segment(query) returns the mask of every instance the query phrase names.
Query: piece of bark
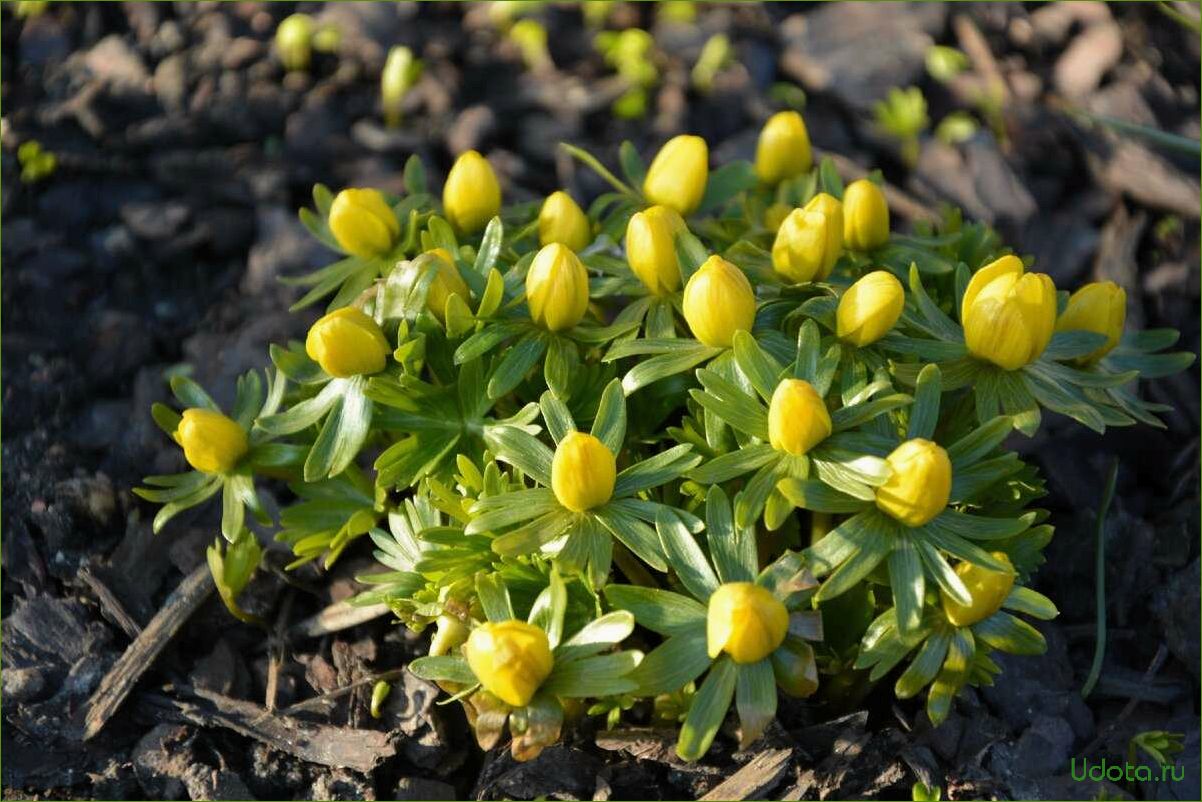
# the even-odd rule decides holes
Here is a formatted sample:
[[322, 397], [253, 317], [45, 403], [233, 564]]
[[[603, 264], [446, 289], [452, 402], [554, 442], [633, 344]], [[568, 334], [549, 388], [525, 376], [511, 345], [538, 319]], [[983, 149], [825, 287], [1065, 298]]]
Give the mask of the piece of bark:
[[790, 749], [776, 749], [760, 753], [740, 769], [700, 798], [704, 802], [715, 800], [732, 800], [763, 799], [780, 782], [788, 767], [792, 753]]
[[365, 606], [354, 606], [344, 601], [328, 606], [315, 615], [297, 623], [288, 630], [293, 637], [316, 637], [349, 628], [377, 618], [389, 612], [389, 607], [385, 604]]
[[183, 624], [206, 600], [214, 588], [207, 564], [202, 564], [186, 577], [167, 599], [163, 607], [130, 645], [102, 680], [99, 687], [88, 701], [84, 733], [85, 740], [94, 737], [104, 726], [125, 700], [143, 674], [151, 667], [162, 650]]
[[272, 713], [254, 703], [233, 699], [197, 688], [176, 688], [181, 699], [154, 692], [140, 696], [141, 709], [162, 720], [187, 722], [198, 726], [226, 728], [311, 763], [368, 772], [397, 753], [388, 733], [375, 730], [347, 728], [314, 723]]
[[78, 573], [79, 579], [85, 583], [95, 596], [105, 617], [120, 627], [131, 640], [136, 640], [141, 634], [143, 630], [140, 624], [127, 609], [114, 592], [89, 566], [83, 566]]

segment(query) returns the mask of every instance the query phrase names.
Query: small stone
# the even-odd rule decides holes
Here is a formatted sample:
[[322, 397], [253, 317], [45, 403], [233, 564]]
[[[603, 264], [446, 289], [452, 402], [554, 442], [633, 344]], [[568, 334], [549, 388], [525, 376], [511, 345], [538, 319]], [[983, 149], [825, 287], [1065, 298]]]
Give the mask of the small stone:
[[399, 802], [425, 800], [454, 800], [459, 798], [454, 787], [444, 782], [422, 778], [408, 777], [402, 777], [398, 781], [391, 798]]
[[45, 698], [47, 686], [43, 671], [37, 667], [17, 668], [5, 667], [0, 675], [2, 679], [2, 694], [5, 701], [11, 703], [33, 702]]

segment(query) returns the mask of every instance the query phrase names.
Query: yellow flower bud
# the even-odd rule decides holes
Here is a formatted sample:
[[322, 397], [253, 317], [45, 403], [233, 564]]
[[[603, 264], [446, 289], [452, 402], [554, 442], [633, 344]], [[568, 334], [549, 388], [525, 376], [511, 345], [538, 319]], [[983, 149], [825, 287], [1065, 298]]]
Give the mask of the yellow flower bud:
[[707, 346], [729, 348], [737, 330], [750, 331], [754, 325], [756, 306], [754, 292], [747, 278], [739, 268], [714, 254], [692, 275], [685, 288], [683, 298], [683, 314], [695, 338]]
[[843, 241], [843, 218], [842, 203], [826, 193], [819, 193], [804, 208], [792, 210], [778, 229], [772, 250], [773, 268], [780, 274], [795, 283], [822, 280], [829, 276], [842, 251]]
[[590, 434], [579, 432], [571, 432], [559, 443], [555, 451], [552, 463], [552, 489], [560, 504], [572, 511], [580, 512], [600, 506], [609, 501], [613, 492], [616, 476], [616, 457], [601, 440]]
[[340, 246], [348, 253], [363, 258], [374, 258], [386, 256], [392, 251], [400, 234], [400, 225], [381, 193], [373, 189], [345, 189], [338, 193], [330, 208], [328, 223], [332, 234]]
[[469, 630], [459, 617], [444, 612], [436, 620], [436, 630], [431, 640], [429, 651], [429, 656], [439, 656], [446, 655], [466, 641], [469, 635]]
[[886, 244], [889, 238], [889, 211], [886, 199], [882, 189], [870, 180], [860, 179], [850, 184], [846, 189], [843, 196], [844, 230], [844, 245], [851, 250], [862, 251], [872, 251]]
[[775, 184], [784, 179], [793, 177], [809, 170], [812, 163], [810, 139], [802, 117], [797, 111], [783, 111], [775, 114], [768, 120], [761, 131], [757, 145], [755, 161], [756, 176], [765, 184]]
[[991, 556], [1012, 567], [1010, 571], [997, 571], [985, 568], [966, 561], [958, 564], [955, 568], [956, 573], [965, 585], [973, 602], [966, 606], [959, 604], [941, 590], [943, 608], [949, 622], [958, 627], [970, 626], [992, 615], [998, 611], [1012, 590], [1016, 576], [1006, 553], [993, 551]]
[[309, 330], [306, 340], [306, 352], [329, 376], [342, 377], [376, 373], [385, 367], [391, 348], [381, 329], [373, 319], [355, 307], [343, 307], [320, 318]]
[[501, 189], [495, 174], [489, 162], [475, 150], [469, 150], [460, 155], [456, 160], [446, 180], [443, 193], [443, 207], [449, 222], [459, 231], [473, 233], [483, 228], [501, 209]]
[[444, 318], [447, 301], [451, 295], [458, 295], [465, 301], [470, 298], [470, 291], [455, 265], [452, 255], [445, 248], [437, 248], [427, 252], [437, 256], [437, 272], [429, 287], [427, 297], [427, 307], [441, 322]]
[[485, 623], [473, 630], [466, 643], [464, 650], [469, 667], [485, 689], [513, 707], [525, 707], [553, 669], [553, 658], [546, 632], [538, 627], [518, 620], [510, 621]]
[[897, 278], [887, 271], [879, 270], [866, 274], [845, 291], [839, 301], [836, 314], [836, 333], [840, 340], [861, 348], [877, 341], [890, 331], [902, 314], [905, 302], [905, 291]]
[[775, 202], [765, 211], [764, 218], [764, 227], [775, 234], [779, 229], [792, 210], [792, 208], [787, 204], [779, 202]]
[[572, 250], [559, 243], [550, 243], [538, 252], [528, 270], [525, 283], [527, 301], [532, 321], [551, 331], [561, 331], [573, 328], [583, 317], [589, 305], [588, 275], [584, 265]]
[[1057, 307], [1055, 287], [1050, 277], [1044, 274], [1025, 273], [1022, 261], [1012, 255], [1006, 255], [977, 271], [967, 286], [961, 308], [961, 318], [965, 333], [966, 346], [971, 354], [1007, 370], [1014, 370], [1034, 361], [1043, 353], [1053, 333]]
[[768, 416], [769, 439], [773, 448], [797, 456], [803, 455], [831, 434], [832, 422], [823, 399], [809, 382], [799, 379], [785, 379], [779, 383], [771, 399]]
[[546, 198], [541, 208], [538, 220], [540, 245], [544, 246], [557, 242], [562, 244], [574, 251], [583, 250], [592, 240], [591, 225], [586, 215], [570, 195], [563, 191], [556, 191]]
[[278, 55], [285, 69], [289, 71], [304, 70], [309, 67], [311, 52], [311, 43], [314, 27], [313, 19], [307, 14], [292, 14], [279, 23], [276, 31], [275, 42]]
[[950, 460], [945, 450], [934, 442], [919, 437], [902, 443], [885, 459], [892, 473], [887, 481], [875, 490], [875, 503], [879, 509], [909, 527], [918, 527], [932, 520], [946, 508], [950, 495], [952, 472]]
[[233, 469], [249, 449], [246, 431], [235, 421], [219, 412], [198, 408], [191, 408], [184, 411], [173, 437], [183, 449], [186, 461], [196, 470], [206, 473], [225, 473]]
[[673, 292], [680, 287], [681, 278], [675, 247], [675, 236], [683, 227], [683, 222], [677, 213], [666, 207], [656, 206], [633, 215], [628, 224], [625, 241], [627, 256], [632, 271], [653, 294], [662, 295]]
[[752, 582], [733, 582], [722, 584], [709, 598], [707, 614], [707, 653], [713, 659], [724, 651], [737, 663], [743, 664], [759, 662], [773, 653], [784, 641], [788, 628], [788, 613], [783, 603], [768, 590]]
[[708, 147], [703, 137], [688, 135], [678, 135], [665, 143], [653, 160], [644, 180], [643, 193], [651, 203], [666, 206], [686, 216], [698, 207], [704, 195], [708, 178]]
[[1090, 283], [1080, 288], [1070, 296], [1066, 309], [1060, 316], [1055, 327], [1055, 331], [1087, 331], [1105, 335], [1107, 341], [1093, 352], [1075, 360], [1081, 364], [1087, 364], [1103, 357], [1118, 345], [1122, 335], [1126, 314], [1126, 292], [1112, 281]]

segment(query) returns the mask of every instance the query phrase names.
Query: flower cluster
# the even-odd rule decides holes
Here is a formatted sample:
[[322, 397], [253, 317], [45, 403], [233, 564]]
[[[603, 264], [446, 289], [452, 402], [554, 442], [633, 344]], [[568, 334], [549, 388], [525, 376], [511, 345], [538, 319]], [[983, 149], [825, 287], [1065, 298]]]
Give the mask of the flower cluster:
[[472, 150], [455, 160], [437, 201], [416, 156], [406, 165], [402, 198], [364, 187], [332, 193], [320, 184], [300, 220], [341, 258], [291, 282], [308, 289], [295, 308], [327, 303], [303, 341], [273, 345], [267, 385], [254, 373], [244, 376], [230, 417], [185, 377], [172, 382], [183, 413], [156, 404], [153, 417], [181, 447], [192, 472], [147, 478], [142, 497], [163, 504], [154, 527], [223, 490], [223, 535], [208, 555], [225, 602], [238, 615], [237, 598], [262, 555], [244, 513], [268, 524], [254, 482], [286, 479], [297, 500], [281, 512], [277, 537], [293, 549], [296, 566], [319, 559], [326, 568], [366, 534], [384, 571], [365, 574], [357, 604], [383, 603], [415, 631], [434, 625], [429, 654], [409, 667], [462, 702], [483, 748], [510, 732], [514, 757], [528, 759], [559, 738], [565, 724], [587, 711], [681, 722], [677, 752], [690, 761], [705, 754], [734, 702], [742, 744], [756, 740], [775, 716], [779, 692], [844, 705], [889, 676], [899, 699], [926, 692], [927, 713], [937, 725], [965, 685], [987, 683], [998, 670], [993, 652], [1040, 653], [1044, 638], [1022, 617], [1055, 617], [1054, 603], [1027, 586], [1053, 531], [1037, 502], [1043, 482], [1006, 444], [1015, 432], [1031, 436], [1049, 411], [1094, 428], [1160, 423], [1134, 382], [1183, 370], [1194, 355], [1167, 352], [1175, 331], [1125, 332], [1125, 293], [1111, 283], [1090, 284], [1069, 295], [956, 211], [903, 235], [891, 225], [888, 195], [876, 173], [845, 186], [829, 161], [814, 165], [804, 120], [784, 111], [766, 122], [752, 163], [737, 161], [711, 171], [708, 144], [696, 135], [670, 139], [647, 166], [629, 143], [620, 148], [621, 178], [583, 150], [564, 145], [613, 187], [585, 209], [564, 190], [537, 204], [503, 205], [502, 186], [486, 158]]

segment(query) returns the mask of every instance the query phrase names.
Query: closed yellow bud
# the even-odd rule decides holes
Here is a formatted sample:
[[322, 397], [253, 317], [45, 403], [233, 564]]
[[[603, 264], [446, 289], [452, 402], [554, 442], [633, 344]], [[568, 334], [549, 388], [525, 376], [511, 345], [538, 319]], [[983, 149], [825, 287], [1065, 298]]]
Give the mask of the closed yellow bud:
[[806, 127], [800, 114], [795, 111], [782, 111], [772, 116], [763, 127], [758, 140], [755, 161], [756, 176], [765, 184], [775, 184], [784, 179], [798, 175], [809, 170], [812, 164], [811, 147]]
[[771, 399], [768, 416], [769, 439], [773, 448], [797, 456], [803, 455], [830, 435], [832, 430], [832, 421], [823, 399], [809, 382], [799, 379], [785, 379], [779, 383]]
[[313, 18], [305, 14], [292, 14], [279, 23], [276, 31], [275, 42], [278, 56], [285, 69], [289, 71], [308, 69], [311, 53], [311, 41], [314, 30]]
[[589, 305], [588, 275], [584, 265], [572, 250], [559, 243], [552, 243], [542, 248], [535, 257], [528, 270], [525, 283], [527, 302], [532, 320], [549, 331], [561, 331], [573, 328], [583, 317]]
[[1051, 278], [1045, 274], [1025, 273], [1022, 261], [1012, 255], [1006, 255], [977, 271], [967, 286], [961, 308], [961, 318], [965, 333], [966, 346], [971, 354], [1007, 370], [1013, 370], [1033, 362], [1042, 354], [1052, 336], [1056, 320], [1056, 291]]
[[485, 689], [509, 705], [520, 708], [526, 706], [553, 669], [553, 658], [547, 634], [539, 627], [517, 620], [485, 623], [473, 630], [466, 643], [464, 651], [469, 667]]
[[868, 179], [860, 179], [850, 184], [846, 189], [843, 196], [844, 230], [844, 245], [849, 249], [859, 251], [872, 251], [886, 244], [889, 238], [889, 209], [884, 193], [878, 185]]
[[756, 309], [754, 292], [747, 278], [739, 268], [714, 254], [689, 279], [683, 294], [683, 314], [695, 338], [709, 347], [730, 347], [736, 330], [750, 331], [754, 324]]
[[184, 411], [173, 437], [183, 449], [186, 461], [196, 470], [206, 473], [225, 473], [233, 469], [248, 450], [248, 439], [245, 431], [237, 422], [222, 414], [208, 409], [191, 408]]
[[328, 222], [330, 230], [338, 244], [348, 253], [363, 258], [374, 258], [386, 256], [392, 251], [400, 234], [400, 225], [381, 193], [373, 189], [345, 189], [338, 193], [330, 208]]
[[633, 215], [628, 224], [625, 241], [627, 256], [632, 271], [653, 294], [662, 295], [670, 293], [679, 288], [681, 279], [675, 248], [675, 236], [683, 227], [683, 222], [676, 212], [663, 206], [656, 206]]
[[950, 460], [945, 450], [934, 442], [919, 437], [904, 442], [891, 452], [885, 460], [892, 471], [887, 481], [875, 490], [875, 503], [878, 508], [893, 518], [910, 527], [918, 527], [932, 520], [946, 508], [950, 495], [952, 472]]
[[769, 656], [783, 643], [788, 629], [788, 613], [783, 603], [768, 590], [752, 582], [733, 582], [723, 584], [710, 596], [707, 613], [707, 652], [711, 659], [725, 651], [736, 663], [744, 664], [757, 662]]
[[787, 216], [777, 232], [772, 249], [773, 268], [780, 274], [795, 283], [822, 280], [828, 277], [842, 252], [843, 240], [843, 211], [840, 202], [826, 193], [820, 193], [808, 202], [805, 207], [793, 211]]
[[1055, 327], [1055, 331], [1088, 331], [1106, 336], [1106, 342], [1093, 352], [1075, 360], [1081, 364], [1088, 364], [1101, 358], [1117, 346], [1122, 336], [1126, 313], [1126, 292], [1112, 281], [1090, 283], [1079, 289], [1070, 296], [1066, 309], [1060, 316]]
[[469, 630], [459, 617], [444, 612], [436, 619], [436, 631], [432, 638], [428, 654], [432, 656], [439, 656], [446, 655], [466, 641], [469, 635]]
[[616, 476], [616, 457], [603, 442], [593, 435], [580, 432], [571, 432], [560, 442], [555, 451], [552, 463], [552, 489], [558, 501], [565, 507], [575, 512], [582, 512], [605, 504], [612, 497]]
[[949, 622], [958, 627], [970, 626], [990, 616], [999, 611], [1012, 590], [1015, 580], [1015, 573], [1006, 553], [993, 551], [992, 556], [1012, 568], [1008, 571], [997, 571], [985, 568], [966, 561], [958, 564], [955, 570], [971, 596], [971, 604], [966, 606], [959, 604], [942, 591], [942, 606]]
[[427, 297], [427, 307], [441, 322], [444, 318], [447, 301], [451, 295], [457, 295], [465, 301], [470, 298], [470, 291], [455, 265], [452, 255], [445, 248], [437, 248], [427, 252], [437, 256], [436, 274], [429, 286]]
[[836, 314], [836, 332], [839, 339], [854, 346], [861, 347], [874, 343], [890, 331], [902, 314], [905, 302], [904, 289], [896, 277], [889, 272], [881, 270], [866, 274], [845, 291], [839, 301]]
[[501, 209], [501, 189], [495, 174], [489, 162], [475, 150], [469, 150], [460, 155], [456, 160], [446, 180], [443, 193], [443, 205], [446, 216], [452, 225], [462, 232], [473, 233], [483, 228]]
[[309, 330], [306, 340], [306, 352], [310, 358], [317, 362], [328, 375], [341, 378], [378, 372], [384, 368], [391, 348], [378, 324], [370, 317], [355, 307], [343, 307], [320, 318]]
[[591, 226], [587, 217], [571, 196], [563, 191], [556, 191], [546, 198], [541, 208], [538, 219], [539, 239], [542, 246], [558, 242], [575, 251], [583, 250], [592, 240]]
[[643, 193], [651, 203], [666, 206], [685, 216], [697, 209], [704, 195], [708, 178], [708, 146], [702, 137], [689, 135], [679, 135], [665, 143], [653, 160], [644, 180]]

